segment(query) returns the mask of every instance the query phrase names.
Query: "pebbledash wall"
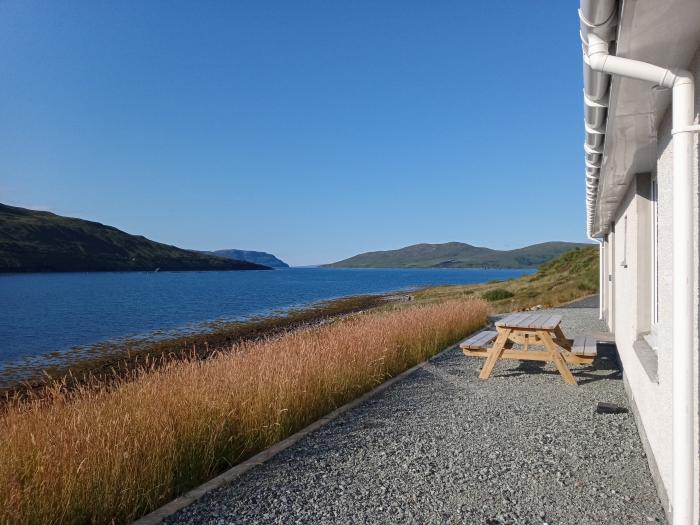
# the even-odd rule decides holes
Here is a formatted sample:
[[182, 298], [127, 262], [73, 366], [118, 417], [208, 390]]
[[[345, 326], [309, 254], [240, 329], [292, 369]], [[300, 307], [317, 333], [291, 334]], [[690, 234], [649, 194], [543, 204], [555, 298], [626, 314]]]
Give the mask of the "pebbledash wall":
[[[603, 273], [606, 289], [604, 294], [603, 315], [614, 335], [624, 370], [625, 385], [632, 400], [651, 466], [664, 505], [668, 510], [668, 497], [672, 490], [672, 256], [672, 188], [673, 184], [671, 118], [673, 108], [669, 107], [657, 130], [657, 161], [655, 173], [637, 174], [633, 179], [617, 211], [613, 227], [604, 242]], [[698, 207], [698, 138], [695, 134], [694, 213], [694, 260], [698, 261], [698, 241], [700, 234]], [[694, 369], [698, 372], [698, 350], [699, 274], [695, 267], [694, 289], [695, 303]], [[700, 80], [700, 51], [687, 68]], [[698, 391], [695, 391], [695, 435], [699, 437], [698, 426]], [[696, 108], [700, 108], [700, 89], [696, 89]], [[695, 473], [699, 465], [696, 439]]]

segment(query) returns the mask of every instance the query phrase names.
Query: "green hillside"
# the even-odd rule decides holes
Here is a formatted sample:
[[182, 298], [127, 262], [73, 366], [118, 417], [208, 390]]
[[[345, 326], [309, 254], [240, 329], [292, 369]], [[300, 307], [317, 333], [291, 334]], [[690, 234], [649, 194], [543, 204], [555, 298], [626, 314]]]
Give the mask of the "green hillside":
[[463, 268], [468, 267], [513, 268], [536, 267], [576, 248], [591, 246], [587, 244], [563, 242], [548, 242], [511, 250], [497, 250], [456, 242], [440, 244], [418, 244], [395, 250], [370, 252], [354, 256], [348, 259], [327, 265], [328, 267], [345, 268]]
[[0, 204], [0, 272], [127, 271], [142, 271], [231, 270], [267, 269], [266, 266], [199, 253], [152, 241], [142, 236], [131, 235], [112, 227], [90, 221], [60, 216], [52, 213], [32, 210]]
[[553, 307], [583, 297], [598, 293], [599, 252], [597, 247], [590, 246], [570, 251], [551, 261], [541, 265], [536, 273], [505, 281], [474, 285], [462, 285], [431, 287], [415, 293], [416, 300], [432, 302], [464, 297], [468, 296], [479, 297], [489, 300], [493, 312], [515, 311], [539, 305], [546, 307]]

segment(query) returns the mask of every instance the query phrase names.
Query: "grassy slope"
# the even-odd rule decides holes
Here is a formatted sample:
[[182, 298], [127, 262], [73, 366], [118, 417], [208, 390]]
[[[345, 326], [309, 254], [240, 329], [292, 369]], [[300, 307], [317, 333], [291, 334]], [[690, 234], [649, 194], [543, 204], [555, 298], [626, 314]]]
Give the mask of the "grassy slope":
[[131, 235], [112, 227], [89, 221], [0, 204], [0, 272], [85, 271], [152, 271], [158, 268], [162, 270], [226, 270], [265, 269], [266, 267], [247, 262], [237, 261], [195, 252], [152, 241], [144, 237]]
[[495, 290], [507, 290], [513, 296], [501, 300], [491, 301], [493, 311], [498, 312], [520, 310], [537, 305], [552, 306], [596, 293], [598, 289], [598, 250], [594, 247], [587, 247], [568, 252], [556, 259], [542, 265], [537, 273], [512, 280], [476, 285], [432, 287], [417, 292], [415, 296], [417, 300], [428, 302], [438, 302], [450, 299], [469, 296], [480, 297]]
[[358, 255], [326, 266], [333, 267], [361, 268], [384, 267], [406, 267], [419, 268], [442, 267], [481, 267], [502, 268], [535, 267], [562, 254], [575, 248], [587, 246], [578, 243], [556, 242], [550, 242], [533, 245], [518, 249], [504, 251], [472, 246], [464, 243], [453, 242], [441, 244], [421, 244], [410, 246], [396, 250], [373, 252]]

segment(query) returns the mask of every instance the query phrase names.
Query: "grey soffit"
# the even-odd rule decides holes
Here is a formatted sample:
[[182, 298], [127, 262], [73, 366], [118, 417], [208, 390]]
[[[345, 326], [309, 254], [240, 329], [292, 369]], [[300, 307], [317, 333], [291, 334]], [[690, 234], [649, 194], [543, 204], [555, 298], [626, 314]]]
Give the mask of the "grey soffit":
[[[608, 233], [610, 224], [632, 177], [638, 173], [654, 172], [659, 151], [657, 134], [660, 123], [670, 105], [671, 91], [666, 89], [654, 89], [648, 82], [613, 76], [610, 91], [610, 98], [601, 173], [595, 210], [594, 234]], [[640, 60], [664, 67], [686, 69], [700, 45], [700, 0], [624, 0], [617, 35], [615, 55]]]

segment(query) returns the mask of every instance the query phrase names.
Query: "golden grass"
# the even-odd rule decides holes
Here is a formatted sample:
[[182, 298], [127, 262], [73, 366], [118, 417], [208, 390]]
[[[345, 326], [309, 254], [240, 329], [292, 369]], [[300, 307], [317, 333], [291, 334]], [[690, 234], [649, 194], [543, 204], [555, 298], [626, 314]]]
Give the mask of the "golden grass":
[[177, 361], [153, 370], [136, 370], [133, 377], [107, 387], [101, 382], [68, 392], [57, 383], [49, 396], [31, 401], [8, 403], [0, 414], [0, 523], [125, 523], [289, 435], [341, 405], [462, 338], [485, 323], [489, 305], [480, 300], [454, 300], [438, 304], [395, 307], [386, 311], [362, 314], [324, 326], [301, 330], [263, 341], [242, 343], [207, 360]]
[[63, 378], [69, 387], [92, 381], [106, 382], [128, 376], [134, 370], [147, 364], [152, 367], [181, 358], [192, 358], [193, 354], [202, 359], [243, 340], [255, 340], [326, 321], [342, 316], [384, 306], [390, 301], [384, 296], [366, 295], [339, 298], [291, 310], [281, 315], [274, 315], [240, 321], [220, 321], [209, 323], [208, 329], [183, 335], [159, 339], [137, 338], [113, 342], [98, 343], [80, 351], [62, 354], [59, 362], [54, 365], [29, 364], [22, 366], [0, 368], [0, 404], [7, 395], [13, 396], [19, 393], [36, 394], [58, 378]]

